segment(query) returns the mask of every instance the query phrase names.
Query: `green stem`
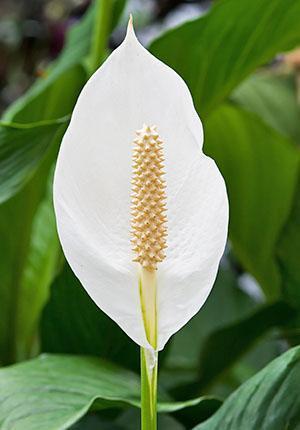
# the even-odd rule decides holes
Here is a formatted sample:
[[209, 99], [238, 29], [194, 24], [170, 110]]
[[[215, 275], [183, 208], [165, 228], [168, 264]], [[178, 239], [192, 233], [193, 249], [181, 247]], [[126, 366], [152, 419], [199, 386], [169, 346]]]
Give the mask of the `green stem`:
[[157, 346], [157, 290], [157, 286], [156, 271], [149, 271], [141, 267], [140, 268], [140, 280], [139, 284], [140, 292], [141, 307], [146, 336], [149, 343], [152, 347], [152, 349], [141, 348], [141, 414], [142, 430], [157, 430], [157, 406], [157, 367], [158, 353], [156, 352]]
[[92, 41], [91, 46], [91, 50], [89, 60], [89, 70], [90, 74], [94, 73], [97, 69], [103, 60], [105, 56], [107, 47], [107, 42], [109, 37], [111, 24], [111, 18], [113, 6], [113, 0], [96, 0], [96, 10], [94, 28]]
[[148, 350], [141, 348], [141, 430], [157, 430], [157, 380], [158, 358], [158, 352], [153, 353], [154, 355]]

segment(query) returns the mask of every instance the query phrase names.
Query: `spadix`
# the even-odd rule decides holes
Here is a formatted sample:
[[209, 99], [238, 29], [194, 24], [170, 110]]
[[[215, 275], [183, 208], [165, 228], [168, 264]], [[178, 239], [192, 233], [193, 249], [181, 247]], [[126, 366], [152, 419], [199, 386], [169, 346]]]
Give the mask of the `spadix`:
[[224, 182], [214, 162], [202, 152], [203, 137], [201, 124], [187, 87], [181, 78], [142, 47], [130, 25], [125, 40], [90, 79], [83, 89], [75, 107], [69, 127], [64, 137], [58, 157], [54, 183], [54, 201], [59, 235], [65, 255], [72, 269], [96, 304], [108, 315], [136, 342], [144, 348], [161, 350], [171, 335], [181, 328], [203, 305], [213, 285], [227, 238], [228, 206]]
[[132, 216], [133, 250], [136, 255], [134, 261], [139, 263], [145, 269], [152, 271], [157, 270], [157, 263], [162, 262], [165, 257], [164, 249], [167, 247], [166, 242], [167, 231], [166, 224], [166, 203], [165, 182], [162, 177], [164, 173], [163, 169], [164, 165], [162, 142], [154, 126], [150, 127], [145, 125], [142, 129], [137, 132], [138, 137], [134, 141], [135, 145], [133, 156], [133, 173]]

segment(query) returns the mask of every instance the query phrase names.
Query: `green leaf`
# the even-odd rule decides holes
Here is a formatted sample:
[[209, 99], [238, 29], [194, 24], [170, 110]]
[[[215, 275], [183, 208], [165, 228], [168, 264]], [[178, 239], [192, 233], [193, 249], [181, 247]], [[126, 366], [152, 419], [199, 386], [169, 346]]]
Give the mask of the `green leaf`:
[[207, 421], [194, 428], [194, 430], [239, 430], [243, 429], [248, 430], [273, 430], [294, 429], [299, 428], [300, 416], [300, 400], [299, 391], [300, 369], [300, 346], [290, 350], [270, 363], [261, 371], [245, 383], [228, 398], [217, 412]]
[[[200, 358], [200, 371], [198, 383], [202, 388], [213, 381], [225, 371], [247, 351], [252, 345], [272, 328], [285, 325], [295, 316], [295, 310], [283, 302], [278, 302], [269, 305], [265, 305], [241, 320], [237, 321], [214, 332], [207, 338], [203, 346]], [[219, 354], [220, 351], [226, 351], [225, 355]]]
[[[171, 393], [176, 400], [196, 397], [202, 390], [199, 382], [200, 364], [199, 357], [203, 355], [208, 339], [217, 331], [234, 324], [247, 317], [257, 307], [257, 303], [238, 287], [238, 279], [229, 268], [227, 261], [227, 266], [220, 269], [214, 287], [201, 311], [184, 327], [173, 338], [166, 361], [160, 369], [160, 381]], [[235, 389], [244, 379], [244, 375], [236, 375], [232, 369], [226, 373], [226, 378], [218, 379], [213, 388], [209, 387], [211, 393], [223, 397]], [[175, 416], [189, 428], [206, 419], [215, 411], [212, 404], [210, 409], [204, 410], [190, 408], [177, 414]], [[252, 375], [258, 370], [255, 366], [251, 366]], [[263, 344], [265, 348], [265, 342], [260, 344], [260, 355]], [[275, 351], [272, 350], [270, 355], [273, 359]], [[223, 354], [217, 355], [224, 358]], [[244, 362], [249, 357], [244, 357]]]
[[69, 118], [62, 118], [60, 119], [27, 124], [5, 123], [0, 123], [0, 203], [4, 202], [17, 193], [32, 176], [41, 162], [45, 157], [49, 149], [53, 145], [59, 141], [65, 129]]
[[[83, 418], [77, 423], [70, 427], [70, 429], [75, 430], [137, 430], [140, 426], [140, 410], [132, 408], [121, 413], [119, 417], [114, 420], [102, 418], [102, 416], [99, 417], [99, 412], [89, 414]], [[169, 415], [163, 414], [159, 414], [158, 419], [158, 429], [169, 430], [185, 430], [186, 428], [173, 418]]]
[[3, 117], [3, 121], [10, 122], [14, 122], [26, 124], [39, 121], [57, 119], [64, 116], [70, 115], [81, 90], [88, 77], [82, 65], [72, 65], [68, 68], [60, 68], [59, 65], [51, 71], [45, 72], [46, 76], [39, 78], [31, 88], [6, 111]]
[[255, 74], [241, 84], [234, 92], [231, 97], [233, 101], [243, 108], [252, 112], [259, 116], [261, 120], [268, 124], [284, 136], [291, 138], [296, 142], [300, 142], [300, 124], [299, 120], [300, 112], [300, 108], [297, 99], [296, 85], [295, 78], [289, 75], [277, 75], [267, 72]]
[[19, 360], [26, 358], [31, 355], [36, 336], [41, 312], [48, 298], [50, 285], [57, 270], [59, 260], [61, 256], [61, 251], [56, 229], [56, 225], [52, 200], [52, 175], [50, 175], [50, 180], [49, 189], [46, 195], [39, 205], [34, 217], [32, 227], [32, 232], [24, 266], [20, 281], [20, 287], [18, 291], [18, 303], [16, 316], [16, 355]]
[[[234, 102], [259, 115], [261, 119], [285, 136], [292, 138], [295, 142], [300, 143], [300, 123], [298, 119], [300, 114], [300, 108], [296, 97], [295, 80], [294, 76], [273, 76], [269, 74], [256, 75], [246, 81], [236, 90], [232, 96]], [[300, 307], [300, 295], [299, 291], [300, 275], [299, 265], [300, 245], [300, 164], [297, 184], [297, 188], [294, 193], [292, 209], [278, 239], [275, 252], [280, 270], [280, 274], [282, 279], [282, 294], [286, 300], [295, 306]]]
[[[58, 355], [44, 355], [39, 358], [0, 370], [0, 426], [2, 430], [62, 430], [68, 428], [82, 417], [89, 409], [100, 410], [105, 408], [134, 406], [139, 408], [140, 400], [140, 386], [138, 377], [134, 374], [96, 358], [90, 357], [77, 357]], [[185, 402], [159, 402], [159, 412], [171, 412], [206, 402], [212, 399], [203, 397]]]
[[[172, 393], [177, 398], [194, 396], [208, 389], [215, 393], [219, 387], [223, 391], [234, 390], [241, 381], [236, 379], [233, 365], [237, 363], [242, 364], [239, 360], [243, 357], [243, 365], [249, 366], [249, 358], [245, 357], [246, 353], [260, 342], [261, 348], [268, 345], [266, 335], [270, 330], [287, 324], [295, 317], [295, 311], [288, 304], [281, 302], [259, 306], [242, 292], [237, 286], [237, 282], [230, 273], [221, 271], [211, 294], [202, 310], [193, 319], [190, 323], [177, 334], [173, 342], [166, 364], [169, 369], [168, 379], [164, 371], [162, 382], [172, 389]], [[256, 359], [252, 374], [262, 366]], [[189, 372], [184, 372], [185, 366], [189, 369], [188, 365], [192, 366]], [[270, 356], [274, 358], [276, 351], [272, 349]], [[216, 388], [216, 382], [223, 385]], [[195, 421], [190, 421], [190, 425], [195, 425]], [[220, 354], [220, 351], [226, 351], [226, 354]], [[176, 381], [178, 386], [174, 388]]]
[[135, 375], [113, 366], [96, 358], [63, 356], [42, 356], [37, 359], [0, 370], [0, 429], [29, 430], [37, 429], [42, 430], [63, 429], [67, 428], [81, 417], [93, 406], [93, 410], [107, 407], [131, 405], [139, 406], [139, 380]]
[[[234, 93], [232, 97], [235, 102], [258, 115], [268, 124], [278, 131], [283, 135], [291, 137], [295, 142], [300, 143], [300, 121], [299, 123], [300, 109], [296, 96], [295, 79], [293, 76], [273, 76], [269, 74], [256, 75], [244, 82]], [[300, 279], [299, 259], [300, 251], [300, 165], [299, 167], [299, 176], [297, 188], [294, 194], [294, 199], [293, 206], [288, 219], [283, 227], [278, 241], [276, 247], [276, 254], [282, 280], [282, 292], [285, 299], [295, 306], [300, 307], [300, 289], [299, 291]]]
[[277, 240], [290, 212], [297, 179], [297, 173], [299, 165], [299, 154], [289, 139], [285, 138], [269, 127], [253, 114], [229, 105], [223, 104], [210, 115], [205, 123], [205, 132], [206, 138], [205, 151], [215, 159], [225, 179], [228, 191], [230, 204], [230, 238], [232, 242], [234, 252], [246, 270], [256, 277], [263, 288], [266, 295], [271, 299], [275, 299], [280, 296], [281, 288], [281, 281], [275, 254]]
[[193, 426], [208, 419], [219, 409], [223, 402], [219, 399], [207, 396], [200, 402], [193, 406], [183, 408], [172, 413], [175, 418], [187, 428], [189, 429]]
[[[104, 313], [100, 310], [88, 295], [69, 267], [65, 262], [63, 269], [53, 282], [51, 287], [50, 298], [43, 312], [40, 325], [41, 349], [44, 352], [95, 355], [133, 370], [139, 373], [140, 369], [140, 351], [137, 345]], [[168, 345], [160, 354], [160, 365], [162, 365], [168, 353]], [[78, 319], [78, 309], [80, 309], [81, 317]], [[68, 318], [63, 317], [68, 314]]]
[[[1, 307], [0, 330], [0, 360], [4, 363], [11, 363], [17, 359], [17, 337], [20, 342], [18, 330], [19, 305], [24, 302], [21, 292], [28, 291], [27, 287], [35, 289], [37, 296], [42, 298], [44, 294], [40, 295], [39, 288], [44, 288], [44, 274], [48, 266], [42, 263], [43, 256], [28, 262], [28, 255], [32, 258], [35, 253], [34, 249], [38, 240], [34, 231], [37, 226], [39, 231], [38, 236], [49, 237], [46, 232], [42, 234], [42, 230], [46, 231], [52, 228], [51, 224], [45, 223], [34, 225], [34, 219], [46, 191], [46, 186], [49, 180], [49, 173], [55, 159], [60, 135], [57, 135], [58, 139], [46, 153], [34, 174], [21, 191], [0, 206], [0, 234], [1, 238], [0, 245], [0, 295]], [[40, 273], [36, 273], [36, 278], [40, 276], [41, 282], [31, 287], [28, 276], [24, 278], [24, 271], [27, 265], [35, 262]], [[43, 251], [47, 254], [52, 248], [41, 246], [39, 252]], [[29, 315], [31, 311], [29, 306], [26, 311]], [[28, 339], [24, 340], [24, 344], [28, 344]]]
[[[136, 430], [140, 428], [140, 410], [131, 409], [131, 410], [126, 411], [116, 420], [116, 424], [121, 427], [115, 428], [107, 426], [107, 430]], [[173, 418], [169, 415], [163, 414], [158, 414], [158, 429], [169, 430], [185, 430], [186, 427], [184, 427]], [[98, 426], [97, 430], [100, 428]]]
[[[174, 336], [166, 362], [166, 367], [186, 370], [198, 368], [200, 355], [203, 351], [203, 347], [208, 337], [214, 332], [234, 323], [239, 320], [245, 317], [256, 307], [256, 303], [238, 287], [237, 279], [234, 275], [232, 270], [221, 268], [219, 270], [217, 278], [213, 288], [205, 304], [199, 313], [185, 326]], [[171, 374], [171, 385], [176, 379], [176, 375]], [[195, 378], [194, 373], [191, 377]]]
[[[278, 241], [276, 250], [278, 262], [283, 280], [283, 292], [285, 299], [300, 310], [300, 267], [299, 263], [300, 249], [300, 170], [297, 188], [294, 199], [293, 207], [288, 220], [281, 233], [280, 239]], [[300, 340], [300, 334], [298, 329], [298, 339]], [[298, 327], [299, 329], [299, 322], [298, 323]]]
[[[139, 372], [139, 364], [140, 354], [139, 349], [135, 343], [107, 316], [102, 312], [90, 298], [80, 283], [66, 263], [62, 271], [52, 284], [50, 300], [47, 304], [43, 313], [41, 324], [41, 345], [42, 351], [47, 352], [81, 354], [95, 355], [101, 357], [130, 368]], [[78, 313], [80, 309], [80, 317]]]
[[206, 16], [185, 24], [166, 33], [152, 43], [150, 47], [152, 53], [177, 71], [187, 83], [192, 93], [199, 114], [206, 114], [229, 95], [233, 88], [255, 69], [272, 59], [274, 55], [290, 49], [298, 45], [300, 41], [300, 28], [299, 24], [300, 8], [300, 0], [222, 0], [217, 2]]

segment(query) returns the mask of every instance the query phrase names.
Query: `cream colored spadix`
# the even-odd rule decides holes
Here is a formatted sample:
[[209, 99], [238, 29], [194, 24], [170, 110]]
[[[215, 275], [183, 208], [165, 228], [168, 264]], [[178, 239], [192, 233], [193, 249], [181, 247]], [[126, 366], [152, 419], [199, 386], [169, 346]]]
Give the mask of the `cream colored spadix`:
[[140, 263], [141, 266], [149, 271], [153, 271], [157, 269], [157, 263], [162, 262], [166, 256], [164, 251], [167, 246], [166, 243], [167, 230], [166, 225], [166, 202], [165, 182], [163, 178], [164, 157], [163, 156], [162, 141], [159, 137], [155, 126], [152, 127], [144, 125], [142, 129], [137, 132], [137, 138], [134, 140], [135, 146], [133, 153], [132, 208], [132, 216], [133, 251], [136, 256], [133, 261]]
[[[136, 342], [145, 348], [161, 350], [171, 335], [181, 328], [203, 305], [213, 285], [227, 238], [228, 206], [224, 182], [213, 160], [202, 153], [203, 138], [202, 127], [186, 85], [174, 71], [154, 57], [139, 44], [130, 25], [125, 40], [90, 79], [81, 92], [60, 149], [54, 180], [54, 201], [59, 235], [65, 255], [72, 269], [96, 304], [108, 315]], [[141, 292], [141, 284], [150, 286]]]

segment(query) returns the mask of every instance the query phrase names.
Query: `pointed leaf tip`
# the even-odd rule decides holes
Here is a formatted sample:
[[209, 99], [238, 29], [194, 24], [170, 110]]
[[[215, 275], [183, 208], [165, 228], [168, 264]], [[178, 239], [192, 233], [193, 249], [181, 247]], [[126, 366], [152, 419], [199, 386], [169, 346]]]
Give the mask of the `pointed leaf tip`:
[[128, 26], [133, 27], [133, 17], [131, 13], [130, 12], [129, 19]]
[[131, 13], [129, 16], [129, 19], [127, 27], [127, 37], [130, 34], [135, 34], [134, 30], [133, 21], [133, 17]]

